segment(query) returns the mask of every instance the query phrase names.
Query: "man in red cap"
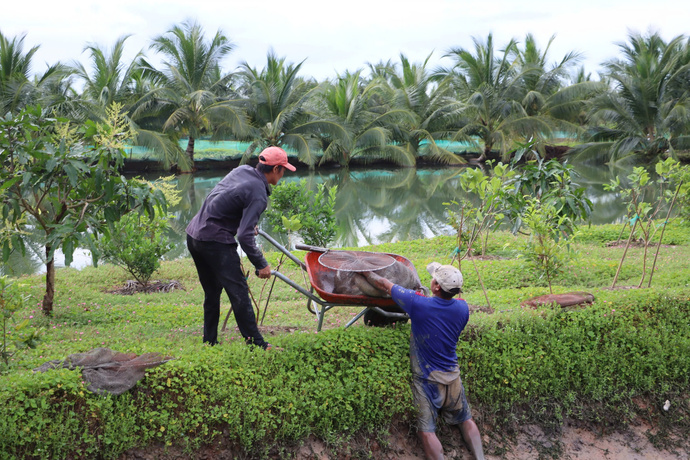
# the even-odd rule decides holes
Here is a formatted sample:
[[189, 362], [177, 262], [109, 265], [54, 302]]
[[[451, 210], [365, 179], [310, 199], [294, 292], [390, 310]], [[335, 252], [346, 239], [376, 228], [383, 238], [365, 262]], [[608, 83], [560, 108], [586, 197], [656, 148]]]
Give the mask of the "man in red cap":
[[397, 285], [373, 272], [362, 273], [373, 286], [391, 295], [392, 299], [409, 315], [411, 323], [410, 355], [413, 378], [412, 389], [415, 404], [418, 409], [418, 431], [427, 459], [439, 460], [444, 458], [442, 445], [435, 433], [438, 416], [442, 414], [447, 424], [459, 426], [462, 436], [476, 459], [484, 459], [481, 436], [472, 416], [459, 373], [458, 360], [456, 352], [459, 336], [469, 320], [469, 309], [465, 300], [453, 298], [462, 292], [463, 276], [458, 268], [433, 262], [426, 267], [432, 278], [431, 286], [432, 297], [419, 296], [416, 292]]
[[276, 185], [283, 176], [286, 168], [295, 172], [295, 167], [289, 164], [286, 151], [274, 145], [263, 150], [259, 156], [259, 163], [256, 168], [246, 165], [235, 168], [216, 185], [206, 198], [200, 209], [186, 228], [188, 249], [194, 261], [204, 293], [204, 319], [203, 342], [213, 345], [218, 343], [218, 326], [220, 315], [220, 297], [224, 288], [229, 298], [238, 327], [246, 342], [266, 349], [272, 347], [263, 338], [257, 327], [256, 318], [249, 296], [246, 275], [242, 272], [238, 250], [238, 244], [256, 269], [260, 278], [270, 278], [271, 268], [255, 241], [255, 229], [261, 214], [265, 211], [271, 191], [270, 185]]

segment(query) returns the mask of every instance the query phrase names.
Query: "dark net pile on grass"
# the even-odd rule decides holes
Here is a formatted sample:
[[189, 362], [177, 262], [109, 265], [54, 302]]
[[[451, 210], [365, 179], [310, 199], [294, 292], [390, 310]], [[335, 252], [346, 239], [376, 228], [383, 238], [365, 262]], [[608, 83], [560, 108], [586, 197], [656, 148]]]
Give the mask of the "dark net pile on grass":
[[81, 369], [83, 380], [88, 383], [87, 389], [97, 394], [108, 393], [115, 395], [121, 394], [132, 388], [138, 381], [144, 377], [146, 369], [163, 364], [173, 358], [164, 356], [159, 353], [146, 353], [139, 356], [133, 353], [123, 353], [114, 351], [108, 348], [96, 348], [87, 352], [71, 354], [63, 360], [50, 360], [34, 370], [34, 372], [45, 372], [52, 369], [66, 368], [72, 370]]

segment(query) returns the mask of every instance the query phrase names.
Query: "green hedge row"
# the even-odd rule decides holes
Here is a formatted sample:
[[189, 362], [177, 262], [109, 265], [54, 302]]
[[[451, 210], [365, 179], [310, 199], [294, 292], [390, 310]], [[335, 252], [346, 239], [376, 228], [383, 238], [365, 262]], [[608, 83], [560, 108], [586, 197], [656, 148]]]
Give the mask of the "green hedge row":
[[[89, 394], [78, 372], [62, 370], [36, 374], [21, 371], [4, 376], [0, 394], [0, 458], [116, 458], [129, 449], [154, 444], [174, 446], [190, 453], [204, 445], [225, 441], [256, 457], [265, 457], [270, 449], [304, 439], [310, 435], [332, 441], [389, 427], [392, 420], [413, 421], [414, 415], [409, 387], [408, 325], [381, 329], [362, 327], [286, 335], [281, 340], [282, 351], [262, 352], [234, 342], [215, 347], [197, 346], [164, 365], [154, 369], [133, 390], [119, 397]], [[690, 379], [690, 303], [686, 291], [629, 290], [625, 292], [601, 291], [592, 307], [569, 309], [516, 309], [503, 315], [489, 315], [467, 329], [458, 347], [462, 375], [476, 415], [500, 421], [514, 420], [521, 407], [557, 407], [557, 413], [576, 417], [583, 413], [584, 401], [602, 411], [616, 411], [620, 402], [643, 394], [662, 401], [671, 394], [688, 394]], [[686, 432], [690, 427], [690, 400], [674, 401], [675, 420]]]
[[242, 449], [259, 455], [277, 442], [294, 441], [313, 434], [323, 439], [336, 439], [360, 431], [388, 424], [393, 417], [405, 418], [411, 409], [406, 332], [405, 328], [380, 330], [354, 328], [288, 336], [283, 340], [284, 350], [266, 352], [236, 343], [213, 347], [199, 345], [194, 351], [149, 371], [133, 390], [121, 396], [97, 396], [87, 391], [78, 371], [56, 370], [40, 374], [18, 373], [6, 376], [0, 394], [0, 458], [115, 458], [128, 449], [153, 443], [181, 447], [188, 452], [223, 438], [230, 440]]

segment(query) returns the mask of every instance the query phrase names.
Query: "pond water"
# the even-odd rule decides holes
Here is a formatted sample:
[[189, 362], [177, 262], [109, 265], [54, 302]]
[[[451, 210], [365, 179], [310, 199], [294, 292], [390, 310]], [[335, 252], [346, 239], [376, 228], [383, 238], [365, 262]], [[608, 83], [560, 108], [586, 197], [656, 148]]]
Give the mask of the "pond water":
[[[443, 167], [435, 168], [339, 169], [320, 171], [300, 171], [285, 174], [283, 181], [305, 180], [308, 187], [314, 190], [319, 183], [338, 187], [335, 213], [339, 230], [331, 247], [353, 247], [453, 234], [453, 230], [446, 222], [446, 208], [443, 203], [461, 198], [463, 194], [459, 182], [459, 176], [465, 168]], [[178, 244], [165, 258], [173, 258], [187, 256], [184, 229], [212, 188], [228, 171], [219, 171], [180, 176], [176, 179], [183, 201], [172, 211], [174, 215], [171, 236]], [[617, 175], [627, 176], [627, 171], [613, 171], [606, 167], [588, 167], [584, 165], [574, 165], [578, 175], [577, 180], [594, 204], [592, 224], [619, 222], [625, 215], [625, 206], [615, 193], [605, 192], [602, 185]], [[41, 260], [42, 249], [39, 244], [30, 244], [29, 250], [31, 257], [15, 257], [5, 266], [0, 265], [0, 273], [19, 274], [44, 272], [45, 268]], [[71, 267], [81, 268], [91, 264], [91, 256], [87, 250], [77, 250]], [[274, 234], [263, 222], [261, 227], [286, 245], [286, 237]], [[56, 266], [64, 266], [64, 257], [59, 252], [56, 256]], [[266, 242], [263, 248], [272, 249]], [[158, 176], [146, 177], [153, 180]]]

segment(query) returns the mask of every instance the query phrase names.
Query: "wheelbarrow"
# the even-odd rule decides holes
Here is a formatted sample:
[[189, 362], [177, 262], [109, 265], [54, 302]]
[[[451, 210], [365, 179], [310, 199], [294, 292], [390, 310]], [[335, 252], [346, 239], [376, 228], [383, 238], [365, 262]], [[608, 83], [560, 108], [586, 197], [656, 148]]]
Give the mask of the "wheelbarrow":
[[[329, 283], [337, 270], [342, 268], [322, 263], [324, 254], [338, 255], [347, 252], [364, 254], [364, 251], [336, 251], [324, 248], [298, 244], [294, 248], [307, 251], [304, 263], [273, 238], [260, 229], [258, 235], [260, 235], [294, 262], [303, 270], [307, 272], [310, 285], [308, 290], [290, 279], [282, 273], [272, 269], [271, 274], [307, 297], [307, 309], [317, 317], [317, 331], [321, 331], [325, 313], [334, 307], [365, 307], [346, 324], [345, 329], [364, 316], [365, 324], [378, 325], [407, 321], [409, 317], [391, 298], [381, 297], [373, 297], [369, 295], [351, 295], [333, 292], [333, 288]], [[377, 256], [384, 255], [389, 259], [400, 262], [416, 273], [414, 265], [406, 258], [400, 255], [384, 253], [365, 253]], [[363, 269], [350, 271], [363, 271], [376, 270], [376, 267], [364, 267]], [[380, 256], [375, 259], [384, 260]]]

